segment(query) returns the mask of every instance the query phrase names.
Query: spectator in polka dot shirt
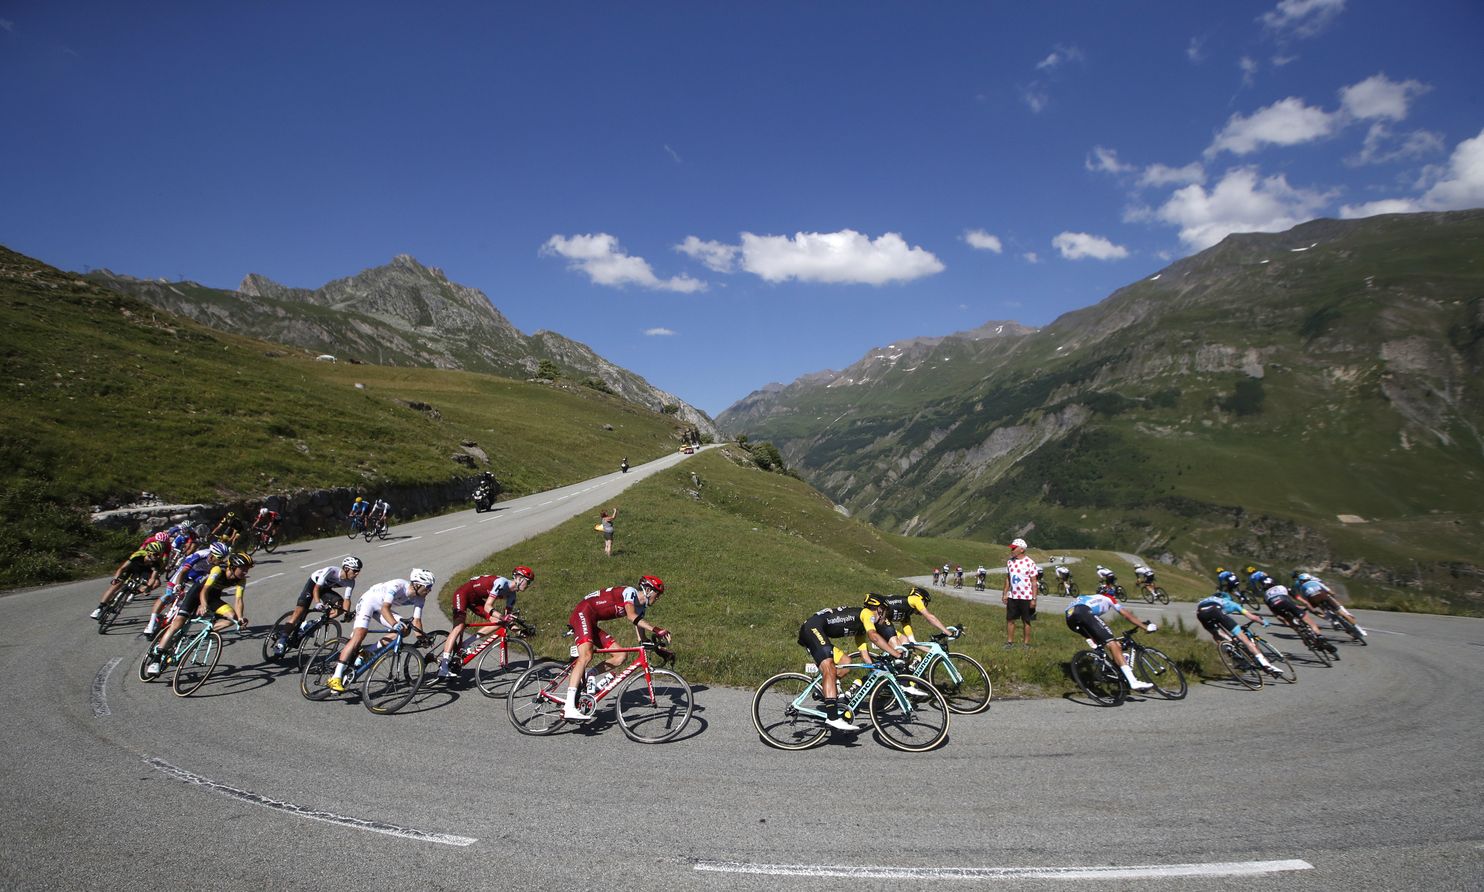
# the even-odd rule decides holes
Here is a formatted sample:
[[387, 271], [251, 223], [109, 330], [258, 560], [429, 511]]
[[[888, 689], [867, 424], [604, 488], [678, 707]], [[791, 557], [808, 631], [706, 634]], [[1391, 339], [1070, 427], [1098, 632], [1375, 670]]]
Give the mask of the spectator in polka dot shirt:
[[1029, 649], [1031, 640], [1031, 623], [1035, 616], [1037, 589], [1036, 573], [1039, 568], [1034, 560], [1026, 555], [1027, 543], [1023, 539], [1015, 538], [1010, 545], [1010, 556], [1006, 566], [1006, 576], [1002, 599], [1007, 611], [1007, 634], [1006, 649], [1014, 647], [1014, 627], [1017, 620], [1022, 622], [1022, 646]]

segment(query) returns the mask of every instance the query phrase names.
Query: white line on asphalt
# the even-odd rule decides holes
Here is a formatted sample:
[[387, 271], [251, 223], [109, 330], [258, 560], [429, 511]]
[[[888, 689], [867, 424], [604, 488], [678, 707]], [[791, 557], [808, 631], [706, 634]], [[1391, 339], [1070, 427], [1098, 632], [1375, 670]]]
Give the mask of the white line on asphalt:
[[482, 519], [476, 522], [483, 523], [498, 519], [500, 519], [498, 515]]
[[90, 698], [94, 717], [102, 717], [111, 715], [106, 698], [106, 682], [112, 671], [122, 662], [122, 658], [116, 657], [101, 667], [93, 682]]
[[285, 574], [281, 572], [271, 575], [257, 578], [249, 581], [246, 585], [249, 586], [253, 585], [259, 582], [285, 575]]
[[149, 757], [143, 760], [152, 767], [181, 781], [248, 803], [310, 819], [409, 839], [463, 847], [475, 843], [479, 839], [425, 831], [381, 822], [349, 817], [312, 809], [221, 784], [179, 768], [157, 758]]
[[525, 506], [514, 510], [517, 512], [531, 510], [531, 506]]
[[1095, 880], [1159, 878], [1196, 876], [1205, 877], [1253, 875], [1313, 869], [1312, 865], [1302, 859], [1276, 861], [1224, 862], [1158, 865], [1083, 867], [945, 867], [939, 868], [919, 867], [794, 865], [699, 861], [694, 864], [695, 871], [783, 876], [905, 879], [1090, 879]]
[[456, 530], [465, 528], [468, 525], [466, 524], [438, 531], [432, 534], [437, 535], [444, 533], [449, 532]]
[[1370, 626], [1365, 626], [1365, 632], [1380, 632], [1386, 634], [1406, 636], [1409, 634], [1405, 633], [1388, 630], [1380, 629]]
[[[307, 564], [299, 566], [299, 569], [305, 569], [307, 568], [321, 565], [322, 561], [317, 560]], [[331, 559], [331, 562], [344, 559], [344, 558], [352, 556], [347, 553]]]
[[541, 503], [540, 502], [540, 506], [544, 506], [549, 505], [553, 503], [553, 500], [549, 500]]
[[414, 536], [408, 538], [390, 542], [376, 546], [379, 548], [384, 548], [402, 544], [422, 538], [422, 536]]

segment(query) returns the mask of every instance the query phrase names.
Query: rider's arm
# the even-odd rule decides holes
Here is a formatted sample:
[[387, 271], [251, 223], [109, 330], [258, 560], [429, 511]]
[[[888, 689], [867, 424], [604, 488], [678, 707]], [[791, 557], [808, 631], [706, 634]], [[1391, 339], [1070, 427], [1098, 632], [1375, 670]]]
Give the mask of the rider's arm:
[[1146, 627], [1151, 624], [1141, 620], [1126, 608], [1120, 605], [1117, 609], [1122, 616], [1130, 622], [1142, 627]]
[[240, 625], [245, 627], [247, 624], [247, 619], [245, 613], [245, 586], [239, 583], [235, 588], [234, 610], [237, 620]]
[[908, 650], [904, 647], [900, 648], [894, 647], [873, 627], [866, 628], [866, 635], [872, 644], [895, 657], [903, 658], [907, 656]]
[[633, 604], [629, 602], [624, 603], [626, 617], [636, 628], [636, 634], [642, 631], [648, 631], [653, 632], [657, 627], [651, 623], [639, 616]]
[[919, 609], [919, 613], [943, 634], [952, 636], [951, 633], [944, 623], [941, 622], [936, 616], [926, 609]]

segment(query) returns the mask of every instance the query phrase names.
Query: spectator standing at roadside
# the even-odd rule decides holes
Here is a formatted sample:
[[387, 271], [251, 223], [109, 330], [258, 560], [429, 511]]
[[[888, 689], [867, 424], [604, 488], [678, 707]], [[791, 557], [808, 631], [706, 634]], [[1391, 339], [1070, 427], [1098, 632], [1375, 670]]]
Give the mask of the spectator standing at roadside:
[[1035, 561], [1026, 555], [1027, 543], [1022, 538], [1015, 538], [1010, 545], [1010, 556], [1006, 566], [1006, 577], [1002, 597], [1007, 613], [1007, 640], [1005, 646], [1008, 650], [1014, 646], [1014, 627], [1018, 618], [1022, 624], [1022, 642], [1025, 649], [1030, 647], [1031, 634], [1030, 629], [1035, 613], [1037, 589], [1036, 574], [1039, 569]]
[[605, 556], [612, 556], [612, 543], [614, 532], [614, 527], [613, 523], [616, 518], [617, 508], [613, 507], [601, 513], [598, 528], [603, 535], [604, 549]]

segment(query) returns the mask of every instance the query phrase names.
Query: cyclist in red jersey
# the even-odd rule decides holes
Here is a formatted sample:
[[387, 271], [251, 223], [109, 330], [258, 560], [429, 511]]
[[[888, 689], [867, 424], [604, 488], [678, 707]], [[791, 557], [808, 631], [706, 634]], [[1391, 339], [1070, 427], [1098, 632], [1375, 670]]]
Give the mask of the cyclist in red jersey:
[[[576, 638], [577, 655], [569, 676], [563, 717], [569, 720], [584, 721], [592, 717], [576, 707], [576, 691], [592, 658], [595, 647], [604, 649], [616, 646], [613, 637], [599, 627], [598, 622], [625, 617], [640, 631], [649, 631], [662, 641], [669, 640], [669, 632], [645, 620], [643, 615], [666, 590], [663, 581], [653, 575], [642, 576], [638, 588], [620, 585], [593, 592], [584, 597], [572, 611], [568, 624]], [[605, 662], [608, 672], [616, 672], [625, 662], [625, 654], [617, 653], [608, 656]]]
[[[504, 612], [513, 611], [519, 593], [525, 591], [534, 579], [534, 571], [529, 567], [521, 565], [514, 568], [511, 578], [489, 575], [473, 577], [457, 589], [452, 597], [451, 612], [452, 627], [439, 660], [438, 677], [447, 677], [451, 672], [450, 661], [455, 649], [463, 644], [461, 639], [467, 625], [467, 611], [473, 611], [482, 621], [491, 622], [495, 600], [504, 599]], [[496, 633], [498, 627], [491, 625], [478, 630], [477, 635], [488, 635]]]

